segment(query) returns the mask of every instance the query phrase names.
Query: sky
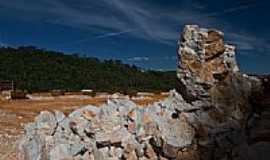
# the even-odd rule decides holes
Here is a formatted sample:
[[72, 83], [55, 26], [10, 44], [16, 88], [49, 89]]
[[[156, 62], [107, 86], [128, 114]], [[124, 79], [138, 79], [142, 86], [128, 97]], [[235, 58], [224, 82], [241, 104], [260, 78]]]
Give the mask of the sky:
[[78, 53], [85, 56], [95, 57], [103, 59], [119, 59], [126, 63], [138, 65], [143, 68], [161, 70], [174, 70], [176, 67], [176, 44], [184, 25], [189, 24], [196, 24], [202, 27], [207, 27], [219, 29], [225, 33], [225, 41], [229, 43], [237, 45], [237, 59], [242, 71], [250, 73], [270, 74], [270, 1], [266, 0], [0, 0], [0, 46], [10, 46], [14, 47], [30, 45], [50, 50], [62, 51], [68, 54]]

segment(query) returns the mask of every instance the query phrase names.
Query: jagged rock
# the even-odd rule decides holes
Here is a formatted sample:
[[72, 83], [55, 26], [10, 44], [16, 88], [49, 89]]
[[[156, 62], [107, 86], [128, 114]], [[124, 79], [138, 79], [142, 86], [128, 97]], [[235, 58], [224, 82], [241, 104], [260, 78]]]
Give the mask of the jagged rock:
[[57, 123], [61, 123], [66, 117], [64, 113], [59, 111], [55, 111], [54, 115], [55, 113], [55, 118], [57, 122]]
[[42, 111], [44, 112], [41, 112], [39, 116], [37, 116], [35, 120], [36, 124], [36, 127], [37, 131], [43, 134], [48, 135], [52, 135], [54, 133], [55, 129], [57, 126], [57, 120], [55, 118], [54, 114], [51, 114], [53, 113], [46, 111]]
[[191, 147], [190, 147], [181, 151], [178, 152], [177, 156], [177, 160], [179, 159], [180, 160], [199, 160], [200, 158], [200, 157], [197, 152], [196, 149], [197, 148], [193, 146]]
[[131, 151], [133, 152], [128, 153], [126, 157], [125, 156], [126, 160], [137, 160], [138, 159], [136, 155], [135, 151]]
[[74, 157], [82, 151], [84, 150], [84, 146], [82, 144], [78, 143], [77, 144], [75, 143], [72, 143], [68, 144], [56, 144], [56, 146], [55, 147], [51, 149], [51, 151], [49, 155], [50, 156], [49, 159], [55, 160], [62, 159], [70, 157], [72, 157], [70, 158]]
[[70, 120], [69, 124], [69, 128], [71, 129], [73, 133], [81, 137], [83, 137], [87, 136], [86, 133], [85, 129], [90, 128], [91, 126], [90, 122], [82, 117], [77, 117], [79, 118], [74, 118], [71, 120]]
[[145, 156], [148, 158], [153, 160], [158, 159], [158, 158], [153, 148], [150, 144], [147, 144], [146, 147], [145, 152]]
[[109, 153], [110, 157], [112, 157], [117, 159], [121, 159], [121, 158], [123, 154], [123, 150], [120, 148], [115, 147], [111, 147]]
[[194, 129], [184, 120], [172, 120], [172, 121], [162, 127], [162, 135], [164, 138], [164, 142], [169, 145], [176, 148], [183, 148], [192, 144], [192, 141], [194, 137], [195, 133]]
[[179, 48], [178, 53], [179, 61], [178, 63], [177, 76], [179, 79], [180, 84], [179, 85], [180, 89], [179, 90], [184, 97], [187, 101], [193, 101], [199, 99], [210, 98], [209, 91], [215, 84], [217, 82], [223, 81], [229, 74], [236, 73], [239, 71], [238, 67], [236, 63], [234, 49], [236, 48], [233, 46], [224, 44], [223, 37], [223, 33], [219, 31], [211, 29], [200, 28], [196, 25], [187, 25], [184, 29], [181, 40], [178, 43]]
[[31, 136], [27, 136], [22, 138], [20, 141], [18, 148], [18, 152], [20, 160], [43, 160], [44, 156], [44, 140], [38, 135], [33, 135]]
[[191, 145], [195, 135], [195, 131], [186, 121], [182, 119], [183, 120], [174, 120], [167, 124], [162, 127], [163, 149], [163, 154], [164, 152], [165, 157], [172, 158], [176, 158], [179, 150], [183, 148], [187, 147]]
[[170, 94], [169, 97], [164, 100], [161, 105], [164, 106], [169, 107], [167, 108], [173, 112], [176, 110], [176, 111], [181, 112], [187, 112], [195, 110], [200, 109], [200, 106], [198, 105], [192, 105], [186, 102], [180, 94], [174, 90], [173, 90], [169, 92], [171, 93]]

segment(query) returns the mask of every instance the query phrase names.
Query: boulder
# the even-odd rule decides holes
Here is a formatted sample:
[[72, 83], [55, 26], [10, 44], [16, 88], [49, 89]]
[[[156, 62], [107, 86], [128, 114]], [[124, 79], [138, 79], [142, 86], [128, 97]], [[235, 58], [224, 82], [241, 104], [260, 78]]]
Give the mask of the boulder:
[[47, 135], [52, 135], [54, 133], [55, 129], [57, 126], [57, 121], [53, 113], [46, 111], [42, 111], [35, 119], [36, 124], [36, 128], [39, 133]]

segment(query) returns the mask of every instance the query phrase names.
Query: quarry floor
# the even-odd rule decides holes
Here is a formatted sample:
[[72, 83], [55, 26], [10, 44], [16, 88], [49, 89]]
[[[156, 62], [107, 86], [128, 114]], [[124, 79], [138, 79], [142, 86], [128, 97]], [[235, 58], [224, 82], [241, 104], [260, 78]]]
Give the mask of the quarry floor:
[[[102, 97], [94, 97], [88, 96], [71, 95], [67, 96], [63, 96], [55, 97], [44, 96], [44, 97], [40, 96], [32, 99], [16, 100], [0, 100], [0, 160], [12, 159], [10, 156], [14, 149], [16, 145], [16, 141], [20, 136], [20, 135], [24, 133], [23, 129], [23, 125], [30, 122], [34, 120], [35, 116], [37, 116], [41, 111], [46, 110], [51, 111], [58, 110], [63, 112], [67, 114], [78, 108], [82, 106], [89, 105], [96, 105], [98, 106], [105, 102], [110, 98]], [[143, 98], [138, 98], [133, 100], [136, 104], [144, 106], [155, 102], [163, 99], [167, 97], [167, 95], [158, 94], [154, 94]]]

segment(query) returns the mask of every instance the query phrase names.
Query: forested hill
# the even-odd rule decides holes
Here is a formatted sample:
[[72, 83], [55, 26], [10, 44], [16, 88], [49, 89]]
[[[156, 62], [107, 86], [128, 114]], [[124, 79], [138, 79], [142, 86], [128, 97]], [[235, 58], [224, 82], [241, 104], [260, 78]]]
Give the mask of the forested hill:
[[46, 91], [56, 89], [60, 89], [74, 91], [84, 89], [92, 89], [98, 91], [104, 91], [111, 92], [120, 91], [124, 92], [133, 91], [163, 91], [173, 89], [176, 83], [175, 72], [143, 71], [135, 66], [124, 64], [118, 60], [108, 60], [102, 61], [96, 58], [82, 57], [75, 55], [67, 55], [63, 53], [38, 49], [34, 47], [20, 47], [16, 48], [0, 48], [0, 80], [14, 80], [17, 89], [22, 89], [30, 91]]

